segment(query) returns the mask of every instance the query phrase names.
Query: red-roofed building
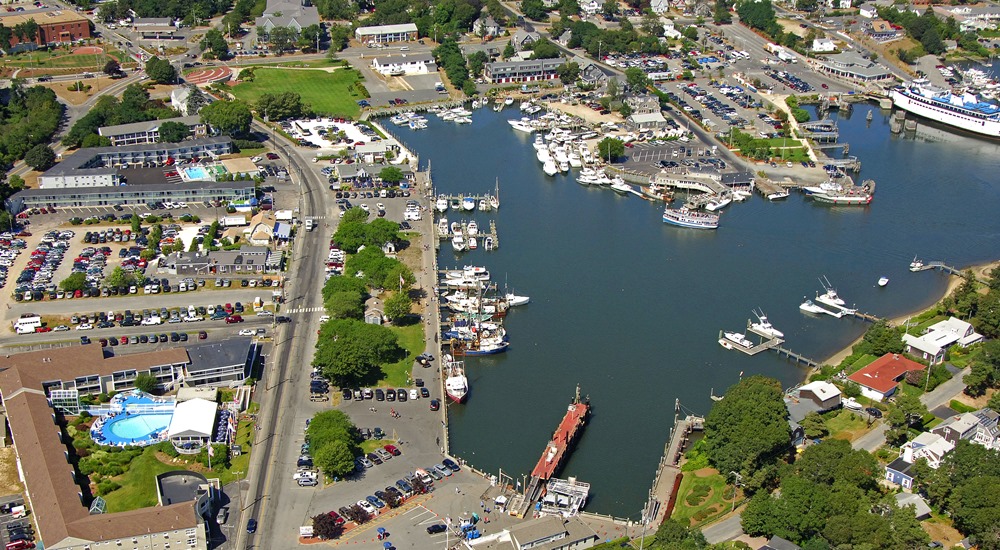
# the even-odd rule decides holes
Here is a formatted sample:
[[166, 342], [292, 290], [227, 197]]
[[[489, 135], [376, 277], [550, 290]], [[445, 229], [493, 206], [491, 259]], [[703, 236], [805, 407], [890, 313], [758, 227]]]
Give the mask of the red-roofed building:
[[862, 394], [872, 399], [879, 401], [892, 395], [895, 391], [900, 380], [910, 371], [923, 371], [925, 366], [898, 354], [887, 353], [861, 369], [850, 375], [848, 379], [860, 385], [862, 390]]

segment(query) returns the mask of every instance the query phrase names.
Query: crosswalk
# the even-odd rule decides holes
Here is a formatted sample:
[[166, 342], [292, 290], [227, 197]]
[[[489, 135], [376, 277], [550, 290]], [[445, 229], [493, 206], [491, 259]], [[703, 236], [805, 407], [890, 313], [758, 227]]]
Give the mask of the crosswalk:
[[301, 313], [310, 313], [323, 311], [326, 309], [321, 306], [317, 307], [303, 307], [291, 309], [286, 312], [290, 314]]

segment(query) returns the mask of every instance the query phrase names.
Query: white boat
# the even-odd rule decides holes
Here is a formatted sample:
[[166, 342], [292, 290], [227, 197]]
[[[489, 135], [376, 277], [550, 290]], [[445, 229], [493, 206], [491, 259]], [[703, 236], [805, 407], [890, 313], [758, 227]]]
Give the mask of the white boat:
[[824, 294], [820, 295], [826, 303], [838, 306], [843, 306], [847, 303], [841, 298], [840, 298], [836, 290], [827, 278], [824, 276], [819, 279], [825, 291]]
[[530, 133], [534, 132], [534, 128], [529, 122], [522, 120], [510, 120], [509, 123], [514, 130], [526, 133]]
[[469, 250], [474, 250], [478, 248], [478, 242], [476, 238], [477, 237], [470, 236], [467, 240], [467, 246]]
[[448, 210], [448, 199], [442, 196], [437, 199], [435, 203], [435, 207], [439, 212], [443, 213]]
[[925, 264], [922, 260], [920, 260], [915, 256], [913, 260], [910, 264], [909, 268], [911, 272], [915, 272], [919, 271], [923, 269]]
[[615, 177], [612, 181], [610, 185], [611, 189], [621, 194], [627, 194], [633, 191], [632, 187], [628, 184], [620, 177]]
[[668, 206], [665, 208], [662, 219], [666, 223], [683, 227], [698, 229], [717, 229], [719, 225], [720, 216], [716, 214], [696, 212], [683, 207], [678, 209], [673, 209]]
[[462, 226], [460, 222], [456, 221], [451, 223], [451, 233], [455, 234], [456, 235], [461, 235], [463, 232]]
[[598, 184], [600, 176], [596, 171], [590, 168], [583, 168], [583, 170], [578, 174], [576, 179], [579, 184], [585, 185]]
[[466, 243], [464, 238], [460, 233], [452, 238], [452, 244], [454, 252], [460, 252], [466, 250]]
[[557, 161], [558, 163], [558, 168], [560, 172], [568, 172], [570, 167], [567, 161]]
[[533, 146], [536, 152], [542, 149], [547, 149], [548, 147], [546, 144], [542, 135], [539, 134], [535, 136]]
[[839, 318], [843, 316], [843, 311], [832, 311], [818, 305], [811, 300], [805, 300], [799, 307], [800, 310], [806, 312], [816, 314], [827, 314]]
[[467, 211], [475, 210], [476, 206], [476, 200], [471, 197], [464, 197], [462, 201], [462, 208]]
[[769, 201], [775, 201], [787, 199], [789, 196], [789, 192], [785, 190], [779, 191], [771, 193], [766, 196]]
[[549, 160], [544, 162], [543, 167], [543, 171], [549, 176], [554, 176], [560, 171], [553, 160]]
[[485, 211], [489, 210], [489, 205], [487, 200], [485, 199], [481, 199], [478, 203], [478, 209], [481, 211]]
[[487, 236], [484, 240], [484, 246], [485, 250], [490, 251], [496, 250], [495, 249], [495, 244], [492, 236]]
[[546, 149], [541, 149], [536, 152], [536, 157], [539, 162], [543, 164], [547, 162], [555, 162], [550, 152]]
[[781, 331], [777, 330], [769, 321], [763, 310], [758, 311], [754, 309], [753, 313], [757, 317], [758, 321], [750, 325], [752, 329], [759, 334], [772, 338], [781, 338], [785, 335]]
[[478, 234], [478, 224], [474, 221], [470, 221], [466, 227], [466, 232], [469, 236], [473, 236]]
[[514, 101], [514, 99], [512, 96], [508, 96], [504, 99], [503, 103], [506, 107], [507, 106], [513, 105]]
[[719, 210], [729, 205], [732, 201], [731, 195], [726, 195], [721, 197], [718, 197], [710, 201], [705, 204], [705, 209], [710, 211], [714, 211]]
[[464, 362], [460, 361], [453, 361], [450, 356], [445, 356], [448, 360], [444, 369], [445, 377], [445, 387], [446, 393], [450, 399], [457, 403], [463, 403], [467, 397], [469, 390], [468, 380], [464, 371]]
[[439, 221], [437, 227], [438, 232], [440, 236], [445, 237], [449, 234], [449, 226], [447, 218], [442, 217]]
[[455, 122], [459, 124], [471, 124], [473, 119], [469, 116], [461, 116], [455, 118], [454, 121]]
[[576, 168], [582, 168], [583, 164], [581, 157], [574, 151], [570, 151], [568, 155], [569, 159], [569, 163], [571, 167]]
[[894, 106], [922, 117], [968, 131], [993, 137], [1000, 137], [1000, 106], [983, 101], [970, 92], [959, 95], [953, 94], [950, 90], [933, 86], [925, 77], [892, 89], [890, 95]]
[[880, 277], [877, 283], [879, 287], [886, 287], [889, 281], [889, 278], [885, 276], [881, 276], [883, 277]]
[[498, 196], [491, 195], [488, 199], [490, 205], [492, 209], [496, 210], [499, 208], [500, 204]]
[[519, 296], [512, 293], [505, 293], [505, 299], [510, 307], [514, 307], [528, 304], [530, 301], [530, 297], [526, 296]]
[[752, 348], [754, 345], [752, 341], [746, 338], [744, 334], [726, 331], [723, 334], [723, 339], [743, 348], [748, 349]]

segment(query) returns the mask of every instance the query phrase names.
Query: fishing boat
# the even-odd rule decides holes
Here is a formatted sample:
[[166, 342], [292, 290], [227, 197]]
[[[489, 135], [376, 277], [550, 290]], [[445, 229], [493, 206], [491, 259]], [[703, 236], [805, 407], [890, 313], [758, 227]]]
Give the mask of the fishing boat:
[[547, 176], [555, 176], [559, 171], [559, 170], [554, 161], [550, 159], [544, 162], [543, 166], [543, 170]]
[[470, 221], [466, 227], [466, 233], [471, 236], [478, 234], [478, 224], [474, 221]]
[[818, 305], [811, 300], [806, 299], [799, 307], [800, 310], [804, 312], [816, 314], [827, 314], [840, 319], [843, 315], [843, 311], [832, 311]]
[[620, 177], [615, 177], [610, 185], [611, 189], [620, 194], [624, 195], [629, 193], [633, 191], [632, 187], [628, 184]]
[[467, 246], [469, 250], [474, 250], [478, 248], [478, 241], [476, 237], [472, 236], [470, 236], [467, 240]]
[[491, 336], [487, 337], [481, 337], [470, 342], [453, 340], [452, 343], [452, 353], [456, 355], [475, 356], [493, 355], [505, 352], [509, 347], [509, 343], [504, 337], [496, 336]]
[[717, 229], [719, 225], [720, 216], [715, 214], [696, 212], [683, 207], [678, 209], [673, 209], [668, 206], [664, 211], [662, 219], [666, 223], [682, 227], [698, 229]]
[[877, 283], [879, 287], [884, 287], [888, 285], [889, 279], [887, 276], [883, 276], [879, 278]]
[[745, 334], [734, 332], [725, 331], [723, 334], [723, 340], [724, 340], [743, 348], [748, 349], [752, 348], [754, 345], [752, 341], [745, 337]]
[[466, 243], [464, 237], [460, 234], [456, 234], [452, 239], [452, 244], [454, 252], [461, 252], [466, 250]]
[[668, 203], [673, 200], [673, 194], [665, 184], [653, 182], [646, 186], [640, 186], [640, 190], [644, 196], [656, 200], [664, 201]]
[[916, 272], [922, 270], [925, 264], [922, 260], [920, 260], [915, 256], [911, 262], [908, 269], [912, 272]]
[[784, 336], [783, 332], [776, 329], [769, 321], [762, 309], [759, 311], [754, 309], [753, 313], [757, 318], [757, 322], [751, 324], [751, 328], [754, 332], [772, 338], [781, 338]]
[[448, 201], [446, 197], [441, 196], [436, 199], [435, 206], [436, 210], [442, 213], [446, 212], [448, 209]]
[[484, 240], [484, 247], [486, 251], [491, 251], [495, 250], [495, 244], [494, 240], [492, 236], [487, 236]]
[[445, 366], [445, 389], [447, 396], [456, 403], [463, 403], [467, 397], [469, 392], [469, 385], [464, 369], [464, 362], [451, 360], [451, 356], [445, 356], [448, 360]]
[[439, 236], [446, 237], [449, 233], [449, 226], [447, 218], [441, 218], [438, 223], [437, 228]]
[[490, 279], [490, 272], [483, 267], [467, 265], [460, 270], [451, 270], [445, 272], [445, 279], [458, 279], [465, 278], [474, 279], [482, 281], [486, 281]]
[[462, 200], [462, 208], [467, 211], [471, 211], [475, 210], [476, 206], [476, 202], [475, 198], [471, 197], [464, 197]]
[[817, 301], [830, 305], [838, 307], [843, 307], [847, 303], [841, 298], [840, 298], [836, 290], [826, 277], [824, 276], [819, 279], [825, 291], [822, 295], [817, 295]]
[[873, 180], [867, 180], [860, 186], [849, 186], [840, 184], [836, 182], [827, 182], [818, 186], [809, 186], [803, 188], [809, 197], [819, 202], [837, 205], [869, 205], [873, 198], [875, 185]]

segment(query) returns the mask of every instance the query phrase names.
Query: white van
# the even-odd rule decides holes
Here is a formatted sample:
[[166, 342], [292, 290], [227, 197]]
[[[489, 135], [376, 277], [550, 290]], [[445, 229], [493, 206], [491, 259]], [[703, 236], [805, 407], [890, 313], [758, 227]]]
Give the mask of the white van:
[[14, 329], [17, 334], [30, 334], [35, 332], [38, 327], [39, 329], [42, 325], [40, 316], [34, 315], [27, 315], [20, 318], [16, 321], [13, 324]]

